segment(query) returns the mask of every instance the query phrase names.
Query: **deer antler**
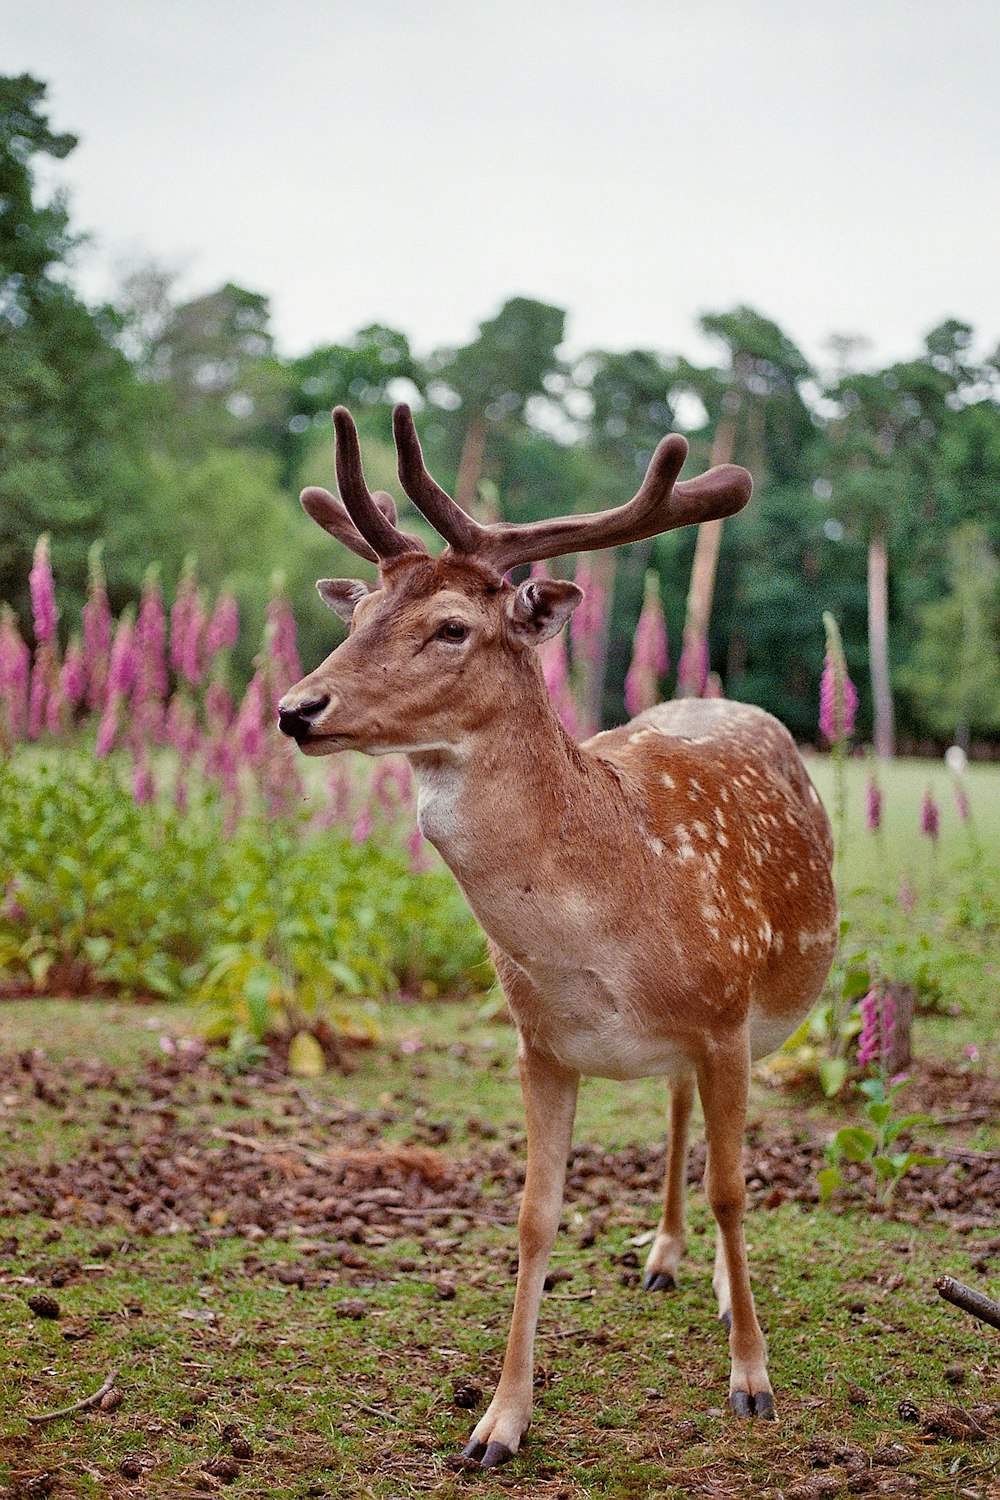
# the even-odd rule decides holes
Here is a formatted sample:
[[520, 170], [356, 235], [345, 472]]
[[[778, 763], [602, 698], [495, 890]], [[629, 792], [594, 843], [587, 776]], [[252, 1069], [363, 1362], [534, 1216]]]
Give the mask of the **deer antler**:
[[[357, 555], [369, 561], [378, 562], [378, 555], [360, 534], [341, 500], [322, 487], [312, 486], [301, 491], [300, 502], [307, 514], [325, 530]], [[372, 500], [389, 522], [395, 526], [396, 516], [395, 504], [386, 492], [374, 492]]]
[[689, 446], [677, 433], [664, 438], [654, 453], [640, 489], [629, 503], [605, 512], [569, 516], [519, 525], [501, 522], [482, 526], [465, 513], [427, 473], [410, 409], [402, 403], [393, 412], [400, 481], [407, 495], [456, 552], [473, 557], [503, 573], [517, 565], [580, 551], [596, 550], [644, 539], [679, 527], [725, 517], [741, 510], [750, 498], [753, 482], [747, 470], [735, 465], [719, 465], [692, 481], [676, 482]]
[[332, 412], [336, 436], [335, 460], [338, 486], [342, 500], [321, 487], [309, 487], [303, 491], [300, 498], [304, 509], [321, 526], [359, 556], [376, 562], [413, 552], [427, 553], [427, 547], [420, 539], [398, 530], [396, 505], [391, 495], [384, 491], [370, 492], [364, 477], [357, 429], [348, 411], [341, 406]]

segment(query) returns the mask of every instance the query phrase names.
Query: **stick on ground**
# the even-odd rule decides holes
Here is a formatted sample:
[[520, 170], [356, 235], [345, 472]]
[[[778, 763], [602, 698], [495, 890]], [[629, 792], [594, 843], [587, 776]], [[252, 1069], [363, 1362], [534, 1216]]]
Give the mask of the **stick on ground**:
[[100, 1388], [92, 1394], [68, 1406], [45, 1413], [33, 1414], [26, 1414], [26, 1420], [31, 1423], [38, 1424], [45, 1423], [89, 1408], [97, 1404], [112, 1388], [118, 1372], [116, 1368], [111, 1370]]
[[995, 1328], [1000, 1329], [1000, 1303], [948, 1276], [944, 1276], [935, 1281], [935, 1287], [944, 1299], [966, 1311], [975, 1317]]

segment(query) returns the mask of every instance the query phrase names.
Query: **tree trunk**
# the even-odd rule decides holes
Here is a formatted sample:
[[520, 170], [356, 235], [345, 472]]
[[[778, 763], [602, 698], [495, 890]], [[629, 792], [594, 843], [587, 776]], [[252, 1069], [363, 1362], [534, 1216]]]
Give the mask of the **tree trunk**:
[[480, 413], [474, 413], [469, 423], [461, 452], [454, 496], [456, 503], [469, 514], [484, 522], [494, 520], [498, 517], [478, 514], [481, 508], [478, 503], [478, 488], [483, 468], [487, 430], [486, 418]]
[[895, 750], [894, 715], [888, 655], [888, 563], [885, 533], [881, 522], [875, 521], [872, 526], [868, 556], [868, 626], [870, 671], [874, 710], [873, 744], [876, 756], [891, 759]]
[[[707, 643], [716, 572], [722, 533], [722, 520], [713, 520], [699, 524], [688, 592], [681, 658], [684, 668], [678, 674], [677, 697], [700, 696], [704, 688], [702, 665], [707, 659]], [[735, 424], [732, 418], [724, 416], [717, 427], [709, 462], [714, 465], [731, 462], [735, 438]]]

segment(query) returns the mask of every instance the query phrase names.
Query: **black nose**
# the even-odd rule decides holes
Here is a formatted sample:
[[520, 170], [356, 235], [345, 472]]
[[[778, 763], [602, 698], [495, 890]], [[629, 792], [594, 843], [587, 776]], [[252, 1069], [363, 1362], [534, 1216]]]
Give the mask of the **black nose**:
[[279, 707], [278, 714], [279, 727], [282, 732], [300, 742], [307, 737], [312, 720], [330, 703], [329, 694], [305, 701], [294, 708]]

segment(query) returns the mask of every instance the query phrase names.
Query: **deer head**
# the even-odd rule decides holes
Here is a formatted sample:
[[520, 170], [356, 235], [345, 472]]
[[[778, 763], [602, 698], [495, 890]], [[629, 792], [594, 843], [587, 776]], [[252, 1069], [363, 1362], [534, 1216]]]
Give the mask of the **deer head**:
[[535, 577], [515, 586], [505, 575], [519, 564], [640, 540], [682, 526], [731, 515], [747, 503], [753, 482], [745, 469], [723, 464], [692, 481], [676, 482], [689, 448], [683, 436], [671, 435], [658, 444], [639, 492], [627, 504], [602, 513], [574, 515], [517, 526], [503, 522], [482, 526], [458, 507], [427, 472], [410, 410], [402, 404], [393, 413], [400, 482], [406, 494], [448, 544], [442, 556], [433, 559], [422, 541], [399, 530], [393, 498], [384, 492], [371, 493], [365, 482], [356, 427], [344, 407], [333, 411], [339, 500], [322, 488], [305, 489], [301, 503], [316, 522], [360, 556], [380, 564], [375, 587], [358, 580], [321, 580], [317, 586], [323, 601], [351, 625], [348, 638], [322, 664], [287, 693], [279, 705], [279, 727], [312, 756], [354, 748], [370, 754], [453, 749], [515, 699], [519, 680], [541, 677], [534, 649], [561, 629], [583, 596], [575, 583]]

